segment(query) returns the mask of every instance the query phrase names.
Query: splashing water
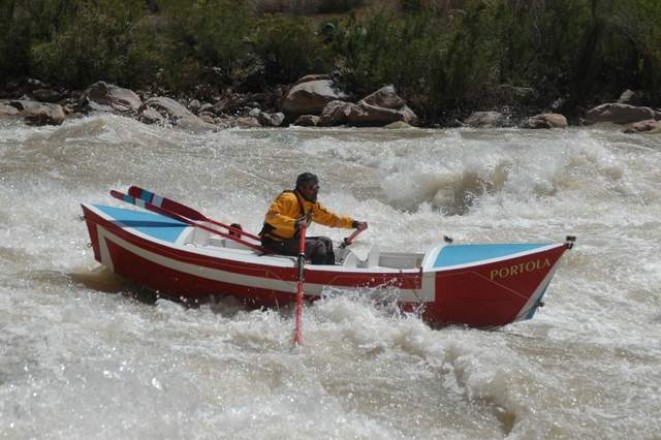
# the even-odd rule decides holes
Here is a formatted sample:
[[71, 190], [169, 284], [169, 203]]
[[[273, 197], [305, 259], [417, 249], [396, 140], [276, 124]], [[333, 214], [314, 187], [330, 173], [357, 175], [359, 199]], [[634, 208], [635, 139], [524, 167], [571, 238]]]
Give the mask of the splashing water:
[[[554, 131], [476, 130], [275, 129], [193, 134], [152, 127], [111, 115], [68, 121], [61, 127], [29, 128], [17, 122], [0, 121], [0, 438], [433, 438], [456, 439], [493, 438], [657, 438], [661, 408], [661, 348], [659, 344], [661, 265], [657, 250], [661, 233], [661, 144], [659, 136], [627, 135], [605, 129], [575, 129]], [[306, 170], [321, 176], [321, 201], [332, 209], [371, 222], [354, 247], [359, 254], [375, 244], [384, 250], [423, 251], [447, 235], [461, 242], [556, 241], [571, 233], [578, 236], [577, 248], [567, 255], [547, 294], [547, 306], [532, 320], [490, 332], [461, 328], [431, 329], [413, 315], [404, 315], [362, 297], [332, 295], [304, 309], [304, 348], [291, 352], [292, 309], [246, 311], [229, 297], [192, 310], [152, 296], [98, 266], [91, 253], [84, 224], [79, 221], [81, 202], [116, 203], [107, 192], [134, 184], [157, 190], [224, 222], [240, 222], [246, 230], [258, 231], [269, 202]], [[343, 230], [314, 229], [339, 241]]]

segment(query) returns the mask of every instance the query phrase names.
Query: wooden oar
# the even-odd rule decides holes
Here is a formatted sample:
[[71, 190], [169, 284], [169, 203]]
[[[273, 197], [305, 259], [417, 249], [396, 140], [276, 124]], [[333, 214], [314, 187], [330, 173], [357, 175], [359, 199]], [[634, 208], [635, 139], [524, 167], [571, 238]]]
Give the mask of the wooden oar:
[[293, 338], [294, 345], [300, 346], [303, 342], [302, 335], [302, 310], [303, 306], [304, 284], [305, 247], [306, 245], [306, 231], [307, 227], [304, 222], [299, 229], [299, 239], [298, 268], [297, 293], [296, 300], [296, 305], [295, 326]]
[[137, 186], [131, 186], [128, 191], [129, 195], [136, 198], [181, 215], [191, 220], [204, 221], [224, 228], [239, 235], [245, 236], [260, 242], [261, 238], [250, 233], [246, 232], [241, 229], [219, 222], [208, 217], [196, 210], [172, 199], [158, 195], [153, 192]]
[[272, 251], [241, 239], [228, 233], [225, 233], [219, 230], [200, 223], [196, 220], [187, 217], [178, 213], [157, 205], [151, 203], [139, 198], [113, 190], [109, 193], [114, 197], [125, 202], [135, 205], [156, 213], [175, 219], [179, 221], [204, 230], [209, 232], [237, 242], [245, 245], [255, 250], [265, 253], [272, 253]]

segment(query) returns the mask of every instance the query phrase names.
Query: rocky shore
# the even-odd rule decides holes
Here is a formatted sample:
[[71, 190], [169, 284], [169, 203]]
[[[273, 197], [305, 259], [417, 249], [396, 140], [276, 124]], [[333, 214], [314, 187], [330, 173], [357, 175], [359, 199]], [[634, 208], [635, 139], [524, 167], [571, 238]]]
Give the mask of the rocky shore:
[[[397, 93], [394, 86], [386, 86], [354, 102], [346, 92], [337, 88], [327, 75], [307, 75], [288, 87], [279, 88], [269, 93], [218, 93], [200, 88], [192, 96], [172, 98], [164, 91], [134, 91], [101, 81], [94, 83], [83, 91], [70, 91], [48, 86], [37, 80], [10, 83], [0, 93], [0, 118], [22, 118], [30, 125], [60, 125], [68, 118], [76, 118], [95, 112], [110, 112], [134, 118], [146, 124], [176, 127], [188, 130], [217, 130], [235, 127], [246, 128], [291, 126], [324, 127], [367, 127], [404, 128], [421, 126], [418, 116]], [[625, 91], [617, 102], [604, 103], [588, 110], [578, 121], [578, 125], [608, 123], [622, 125], [624, 133], [641, 132], [661, 133], [661, 109], [638, 105], [639, 96], [631, 91]], [[569, 126], [567, 117], [560, 113], [551, 111], [515, 117], [508, 111], [490, 111], [475, 112], [461, 120], [454, 120], [446, 127], [517, 127], [527, 129], [565, 128]]]

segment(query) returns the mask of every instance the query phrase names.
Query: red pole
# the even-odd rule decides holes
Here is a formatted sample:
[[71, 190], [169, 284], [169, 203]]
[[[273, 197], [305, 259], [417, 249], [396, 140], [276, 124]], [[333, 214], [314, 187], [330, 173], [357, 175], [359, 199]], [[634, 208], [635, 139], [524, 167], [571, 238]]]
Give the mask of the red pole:
[[295, 345], [302, 345], [302, 313], [304, 289], [304, 273], [305, 257], [306, 231], [307, 227], [304, 223], [299, 230], [299, 243], [298, 266], [298, 274], [297, 289], [296, 306], [295, 327], [293, 340]]

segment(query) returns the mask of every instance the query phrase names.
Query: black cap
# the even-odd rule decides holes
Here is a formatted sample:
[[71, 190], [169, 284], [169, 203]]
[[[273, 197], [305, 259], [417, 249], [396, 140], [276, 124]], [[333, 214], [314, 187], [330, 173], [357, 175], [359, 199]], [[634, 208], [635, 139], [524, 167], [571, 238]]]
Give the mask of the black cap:
[[297, 188], [304, 185], [309, 182], [316, 183], [314, 184], [319, 183], [319, 181], [318, 177], [314, 174], [308, 172], [300, 174], [297, 178], [296, 183]]

